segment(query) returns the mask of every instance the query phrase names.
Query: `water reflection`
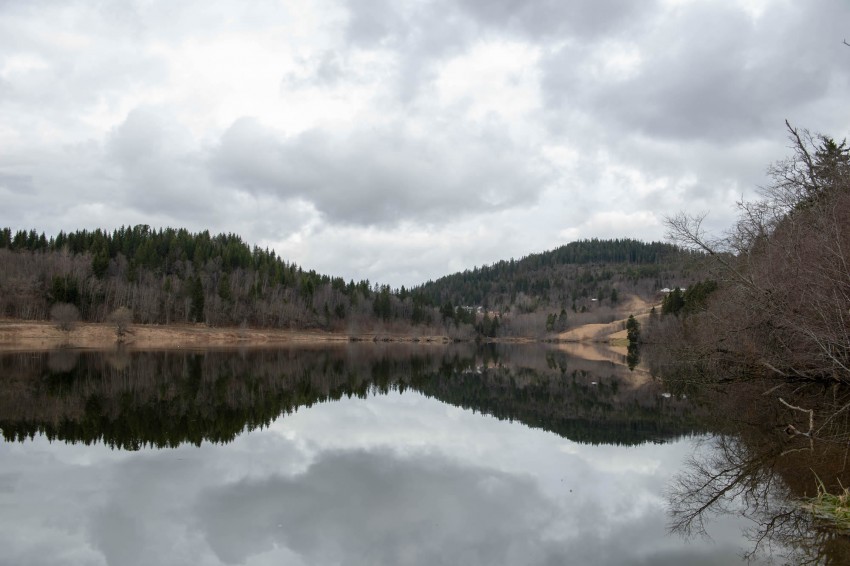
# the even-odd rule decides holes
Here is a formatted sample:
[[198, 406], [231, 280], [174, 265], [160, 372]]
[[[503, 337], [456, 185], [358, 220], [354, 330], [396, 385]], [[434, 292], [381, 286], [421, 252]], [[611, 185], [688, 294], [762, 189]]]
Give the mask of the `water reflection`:
[[777, 386], [775, 382], [734, 383], [705, 391], [702, 397], [709, 398], [713, 410], [706, 422], [716, 433], [676, 477], [669, 495], [672, 530], [688, 535], [711, 532], [711, 520], [729, 513], [745, 515], [751, 523], [745, 533], [751, 542], [747, 557], [780, 554], [791, 564], [850, 564], [850, 535], [839, 532], [807, 510], [806, 501], [816, 496], [819, 484], [832, 493], [838, 493], [850, 484], [848, 461], [850, 426], [846, 408], [850, 393], [843, 388], [809, 384], [786, 384]]
[[4, 550], [0, 563], [19, 564], [465, 564], [726, 565], [741, 561], [743, 520], [732, 514], [713, 524], [712, 541], [667, 536], [668, 506], [663, 493], [693, 449], [710, 411], [664, 395], [659, 382], [612, 363], [583, 361], [550, 349], [504, 348], [427, 348], [356, 345], [334, 349], [230, 352], [90, 353], [21, 354], [0, 357], [0, 426], [8, 442], [0, 443], [0, 545]]
[[142, 446], [175, 447], [181, 443], [230, 442], [241, 432], [269, 425], [277, 417], [324, 401], [411, 389], [454, 405], [547, 430], [579, 442], [631, 445], [649, 441], [664, 441], [699, 430], [696, 412], [687, 402], [662, 396], [661, 384], [610, 362], [581, 360], [557, 351], [529, 348], [485, 347], [422, 348], [365, 344], [323, 349], [184, 352], [83, 353], [71, 351], [0, 356], [0, 372], [8, 382], [0, 395], [0, 427], [6, 440], [25, 440], [37, 434], [64, 441], [89, 443], [101, 441], [111, 446], [134, 451]]

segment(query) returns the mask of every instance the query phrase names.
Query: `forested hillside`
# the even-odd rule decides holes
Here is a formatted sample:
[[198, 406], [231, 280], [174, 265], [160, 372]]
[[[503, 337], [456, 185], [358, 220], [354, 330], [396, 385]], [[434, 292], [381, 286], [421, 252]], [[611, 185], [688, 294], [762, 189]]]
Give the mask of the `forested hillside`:
[[[108, 232], [84, 230], [50, 237], [31, 231], [0, 230], [0, 315], [24, 319], [47, 319], [56, 305], [71, 305], [85, 321], [103, 321], [120, 306], [129, 308], [136, 323], [202, 322], [212, 325], [247, 325], [264, 327], [329, 328], [394, 319], [414, 320], [414, 299], [405, 292], [391, 293], [389, 287], [371, 287], [369, 281], [352, 282], [304, 270], [267, 249], [251, 248], [234, 234], [191, 233], [184, 229], [152, 229], [144, 224]], [[417, 322], [427, 322], [433, 315], [420, 307]]]
[[603, 240], [594, 239], [574, 242], [551, 251], [530, 255], [518, 260], [508, 260], [446, 276], [415, 289], [437, 304], [449, 303], [467, 305], [481, 305], [495, 310], [508, 308], [515, 305], [526, 310], [537, 305], [577, 310], [592, 299], [602, 302], [616, 302], [621, 291], [648, 294], [687, 277], [689, 255], [673, 245], [658, 242], [646, 243], [631, 239]]
[[428, 328], [457, 337], [510, 335], [538, 335], [562, 330], [571, 325], [613, 316], [623, 294], [653, 296], [658, 289], [689, 281], [699, 254], [685, 253], [672, 245], [631, 240], [593, 240], [570, 243], [558, 249], [450, 275], [411, 290], [351, 281], [301, 269], [267, 249], [251, 248], [235, 234], [191, 233], [184, 229], [152, 229], [144, 224], [108, 232], [84, 230], [48, 237], [35, 231], [0, 230], [0, 316], [30, 320], [105, 321], [122, 306], [135, 323], [203, 323], [214, 326], [247, 326], [303, 329], [352, 330]]

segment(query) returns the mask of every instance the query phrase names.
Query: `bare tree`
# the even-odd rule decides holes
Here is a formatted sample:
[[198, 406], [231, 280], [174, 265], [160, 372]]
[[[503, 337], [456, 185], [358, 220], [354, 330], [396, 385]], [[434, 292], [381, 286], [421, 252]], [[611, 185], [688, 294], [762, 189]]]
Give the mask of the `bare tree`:
[[57, 303], [50, 309], [50, 318], [61, 331], [69, 332], [73, 330], [80, 319], [80, 315], [79, 311], [75, 305], [68, 303]]
[[[775, 384], [771, 381], [732, 384], [703, 393], [711, 398], [712, 412], [707, 419], [716, 434], [703, 442], [668, 488], [670, 530], [684, 535], [705, 534], [712, 517], [726, 514], [743, 515], [752, 522], [745, 534], [754, 543], [747, 556], [751, 558], [767, 547], [775, 546], [794, 555], [789, 564], [845, 564], [849, 540], [819, 517], [808, 504], [820, 489], [841, 490], [848, 480], [848, 441], [850, 437], [850, 419], [836, 417], [836, 407], [846, 405], [848, 392], [838, 387], [824, 388], [817, 384]], [[803, 410], [800, 405], [812, 408]]]
[[817, 136], [787, 125], [794, 155], [768, 169], [774, 183], [761, 189], [761, 200], [739, 203], [741, 213], [737, 224], [724, 237], [711, 237], [702, 227], [704, 215], [691, 216], [682, 214], [667, 219], [668, 236], [688, 247], [702, 250], [715, 260], [715, 273], [721, 284], [723, 304], [704, 317], [704, 322], [716, 326], [715, 344], [726, 357], [733, 352], [743, 359], [786, 377], [850, 382], [850, 222], [850, 149], [824, 136]]
[[127, 306], [122, 306], [113, 311], [109, 316], [109, 322], [115, 327], [117, 342], [123, 342], [126, 336], [130, 331], [130, 326], [133, 319], [133, 313]]

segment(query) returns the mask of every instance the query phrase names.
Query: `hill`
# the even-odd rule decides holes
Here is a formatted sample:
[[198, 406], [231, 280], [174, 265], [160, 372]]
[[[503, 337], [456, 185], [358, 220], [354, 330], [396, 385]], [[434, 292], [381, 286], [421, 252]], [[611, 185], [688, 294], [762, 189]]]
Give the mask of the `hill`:
[[134, 322], [151, 324], [202, 323], [212, 326], [244, 326], [331, 330], [400, 317], [413, 310], [412, 299], [391, 293], [389, 287], [371, 287], [369, 281], [356, 282], [308, 271], [276, 255], [274, 251], [249, 246], [234, 234], [191, 233], [184, 229], [152, 229], [144, 224], [108, 232], [99, 230], [61, 233], [49, 239], [33, 230], [13, 232], [8, 228], [0, 230], [0, 315], [19, 319], [46, 320], [58, 305], [71, 305], [64, 310], [70, 317], [95, 322], [105, 321], [118, 307], [130, 308]]
[[[460, 306], [464, 310], [474, 310], [502, 317], [501, 331], [521, 335], [562, 332], [581, 324], [608, 323], [623, 317], [635, 303], [656, 302], [658, 291], [664, 287], [685, 286], [701, 272], [703, 255], [661, 242], [647, 243], [630, 239], [599, 240], [593, 239], [573, 242], [550, 251], [530, 255], [518, 260], [511, 259], [449, 275], [415, 288], [411, 292], [424, 295], [426, 304], [439, 305], [444, 312]], [[504, 328], [509, 319], [511, 328]]]
[[659, 288], [689, 281], [698, 254], [685, 252], [669, 244], [631, 240], [584, 240], [517, 260], [513, 259], [447, 276], [412, 289], [350, 281], [304, 269], [266, 249], [252, 248], [235, 234], [191, 233], [184, 229], [153, 229], [144, 224], [108, 232], [102, 230], [66, 232], [50, 238], [33, 230], [12, 232], [11, 228], [0, 229], [0, 316], [17, 319], [98, 322], [105, 321], [122, 306], [128, 308], [133, 322], [148, 324], [202, 323], [208, 326], [233, 326], [358, 332], [373, 331], [448, 335], [454, 338], [509, 335], [534, 337], [563, 331], [577, 324], [618, 320], [635, 296], [651, 299]]

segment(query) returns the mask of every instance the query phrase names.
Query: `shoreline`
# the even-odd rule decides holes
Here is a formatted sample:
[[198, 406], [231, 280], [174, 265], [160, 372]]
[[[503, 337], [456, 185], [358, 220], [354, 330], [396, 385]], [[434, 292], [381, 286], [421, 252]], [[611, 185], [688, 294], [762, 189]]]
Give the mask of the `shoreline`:
[[[446, 335], [373, 331], [365, 332], [334, 332], [318, 330], [299, 330], [264, 328], [210, 327], [203, 324], [132, 324], [122, 342], [118, 341], [114, 325], [107, 323], [78, 322], [71, 331], [60, 330], [54, 322], [12, 319], [0, 319], [0, 352], [45, 351], [59, 349], [109, 350], [118, 347], [132, 350], [175, 349], [247, 348], [323, 345], [357, 343], [402, 343], [426, 345], [445, 345], [457, 342], [471, 342], [475, 340], [455, 340]], [[525, 344], [536, 343], [558, 346], [589, 344], [606, 347], [616, 351], [620, 349], [614, 335], [605, 336], [595, 332], [578, 337], [574, 334], [569, 337], [507, 337], [486, 339], [487, 343]]]
[[0, 319], [0, 352], [27, 351], [40, 351], [64, 348], [105, 350], [119, 346], [133, 350], [235, 347], [263, 347], [297, 345], [343, 344], [353, 342], [400, 342], [430, 344], [447, 344], [453, 342], [449, 337], [440, 335], [421, 335], [375, 332], [352, 333], [315, 330], [301, 330], [225, 327], [211, 327], [201, 324], [178, 324], [162, 325], [132, 324], [122, 342], [118, 340], [114, 326], [108, 323], [79, 322], [71, 331], [61, 331], [54, 322], [10, 319]]

